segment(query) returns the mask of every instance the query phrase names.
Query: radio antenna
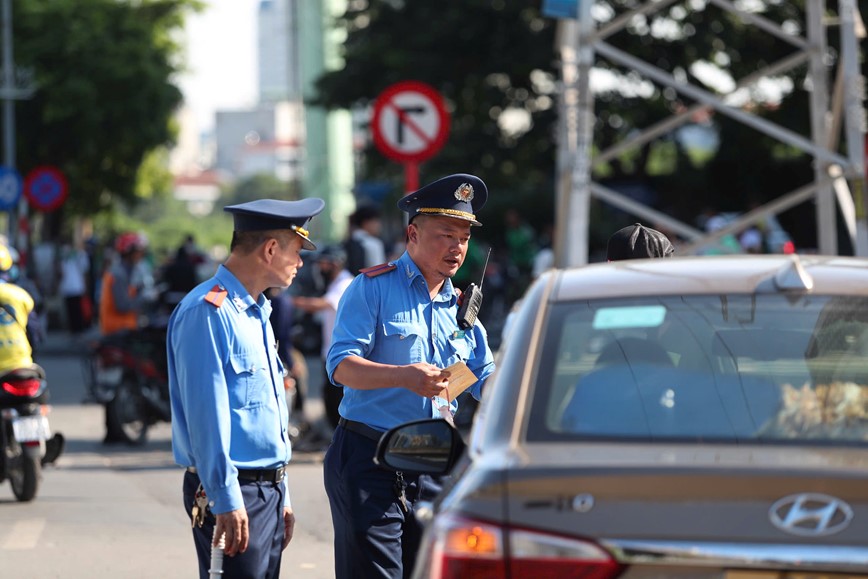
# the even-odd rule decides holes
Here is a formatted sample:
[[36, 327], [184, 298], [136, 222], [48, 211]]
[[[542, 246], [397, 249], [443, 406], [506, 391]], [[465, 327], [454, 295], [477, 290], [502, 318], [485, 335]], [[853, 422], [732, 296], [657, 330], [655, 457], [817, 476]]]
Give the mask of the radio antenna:
[[491, 247], [489, 247], [485, 262], [483, 268], [481, 275], [481, 278], [479, 286], [480, 291], [481, 291], [484, 281], [485, 272], [487, 268], [487, 266], [490, 256], [491, 251]]

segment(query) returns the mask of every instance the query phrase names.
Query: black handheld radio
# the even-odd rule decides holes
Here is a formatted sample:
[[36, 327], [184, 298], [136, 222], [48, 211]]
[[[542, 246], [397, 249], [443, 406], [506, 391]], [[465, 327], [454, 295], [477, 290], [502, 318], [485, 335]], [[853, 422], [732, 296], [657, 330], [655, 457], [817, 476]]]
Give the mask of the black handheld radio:
[[484, 275], [490, 255], [491, 249], [489, 249], [483, 269], [479, 287], [474, 283], [470, 283], [459, 299], [459, 307], [457, 315], [457, 321], [459, 326], [463, 329], [471, 329], [475, 323], [482, 304], [483, 296], [481, 289], [484, 279]]

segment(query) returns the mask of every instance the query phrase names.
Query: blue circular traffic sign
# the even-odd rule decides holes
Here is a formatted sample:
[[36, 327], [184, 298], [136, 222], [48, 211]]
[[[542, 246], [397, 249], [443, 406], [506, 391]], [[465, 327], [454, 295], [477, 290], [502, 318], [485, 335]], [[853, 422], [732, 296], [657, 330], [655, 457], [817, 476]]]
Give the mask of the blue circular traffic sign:
[[22, 191], [22, 180], [20, 175], [15, 169], [4, 166], [0, 166], [0, 210], [4, 211], [8, 211], [17, 207]]
[[42, 166], [34, 169], [28, 174], [24, 182], [24, 194], [34, 208], [46, 212], [55, 210], [63, 204], [66, 199], [68, 191], [66, 179], [60, 171], [54, 167], [48, 166]]

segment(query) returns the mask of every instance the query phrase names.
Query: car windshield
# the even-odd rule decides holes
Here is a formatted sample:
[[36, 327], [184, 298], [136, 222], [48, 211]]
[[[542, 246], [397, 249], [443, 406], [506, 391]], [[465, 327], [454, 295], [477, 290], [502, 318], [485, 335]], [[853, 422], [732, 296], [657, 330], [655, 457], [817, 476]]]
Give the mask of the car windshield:
[[861, 443], [868, 439], [868, 299], [860, 297], [762, 294], [758, 295], [694, 295], [584, 301], [554, 304], [548, 315], [527, 434], [530, 441], [605, 439], [742, 442]]

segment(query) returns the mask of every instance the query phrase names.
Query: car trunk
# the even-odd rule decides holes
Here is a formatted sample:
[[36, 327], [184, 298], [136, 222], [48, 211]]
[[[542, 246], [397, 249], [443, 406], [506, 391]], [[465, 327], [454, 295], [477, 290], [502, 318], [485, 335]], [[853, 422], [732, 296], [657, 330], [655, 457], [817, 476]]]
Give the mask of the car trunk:
[[[868, 502], [868, 452], [825, 448], [739, 447], [704, 445], [582, 444], [535, 445], [521, 449], [524, 459], [509, 470], [506, 485], [508, 526], [533, 529], [573, 537], [590, 537], [610, 549], [618, 560], [631, 566], [623, 577], [656, 576], [668, 567], [667, 576], [720, 577], [727, 579], [749, 579], [736, 573], [711, 572], [711, 568], [732, 570], [757, 568], [804, 569], [868, 573]], [[862, 568], [838, 562], [843, 558], [851, 560], [861, 558]]]

